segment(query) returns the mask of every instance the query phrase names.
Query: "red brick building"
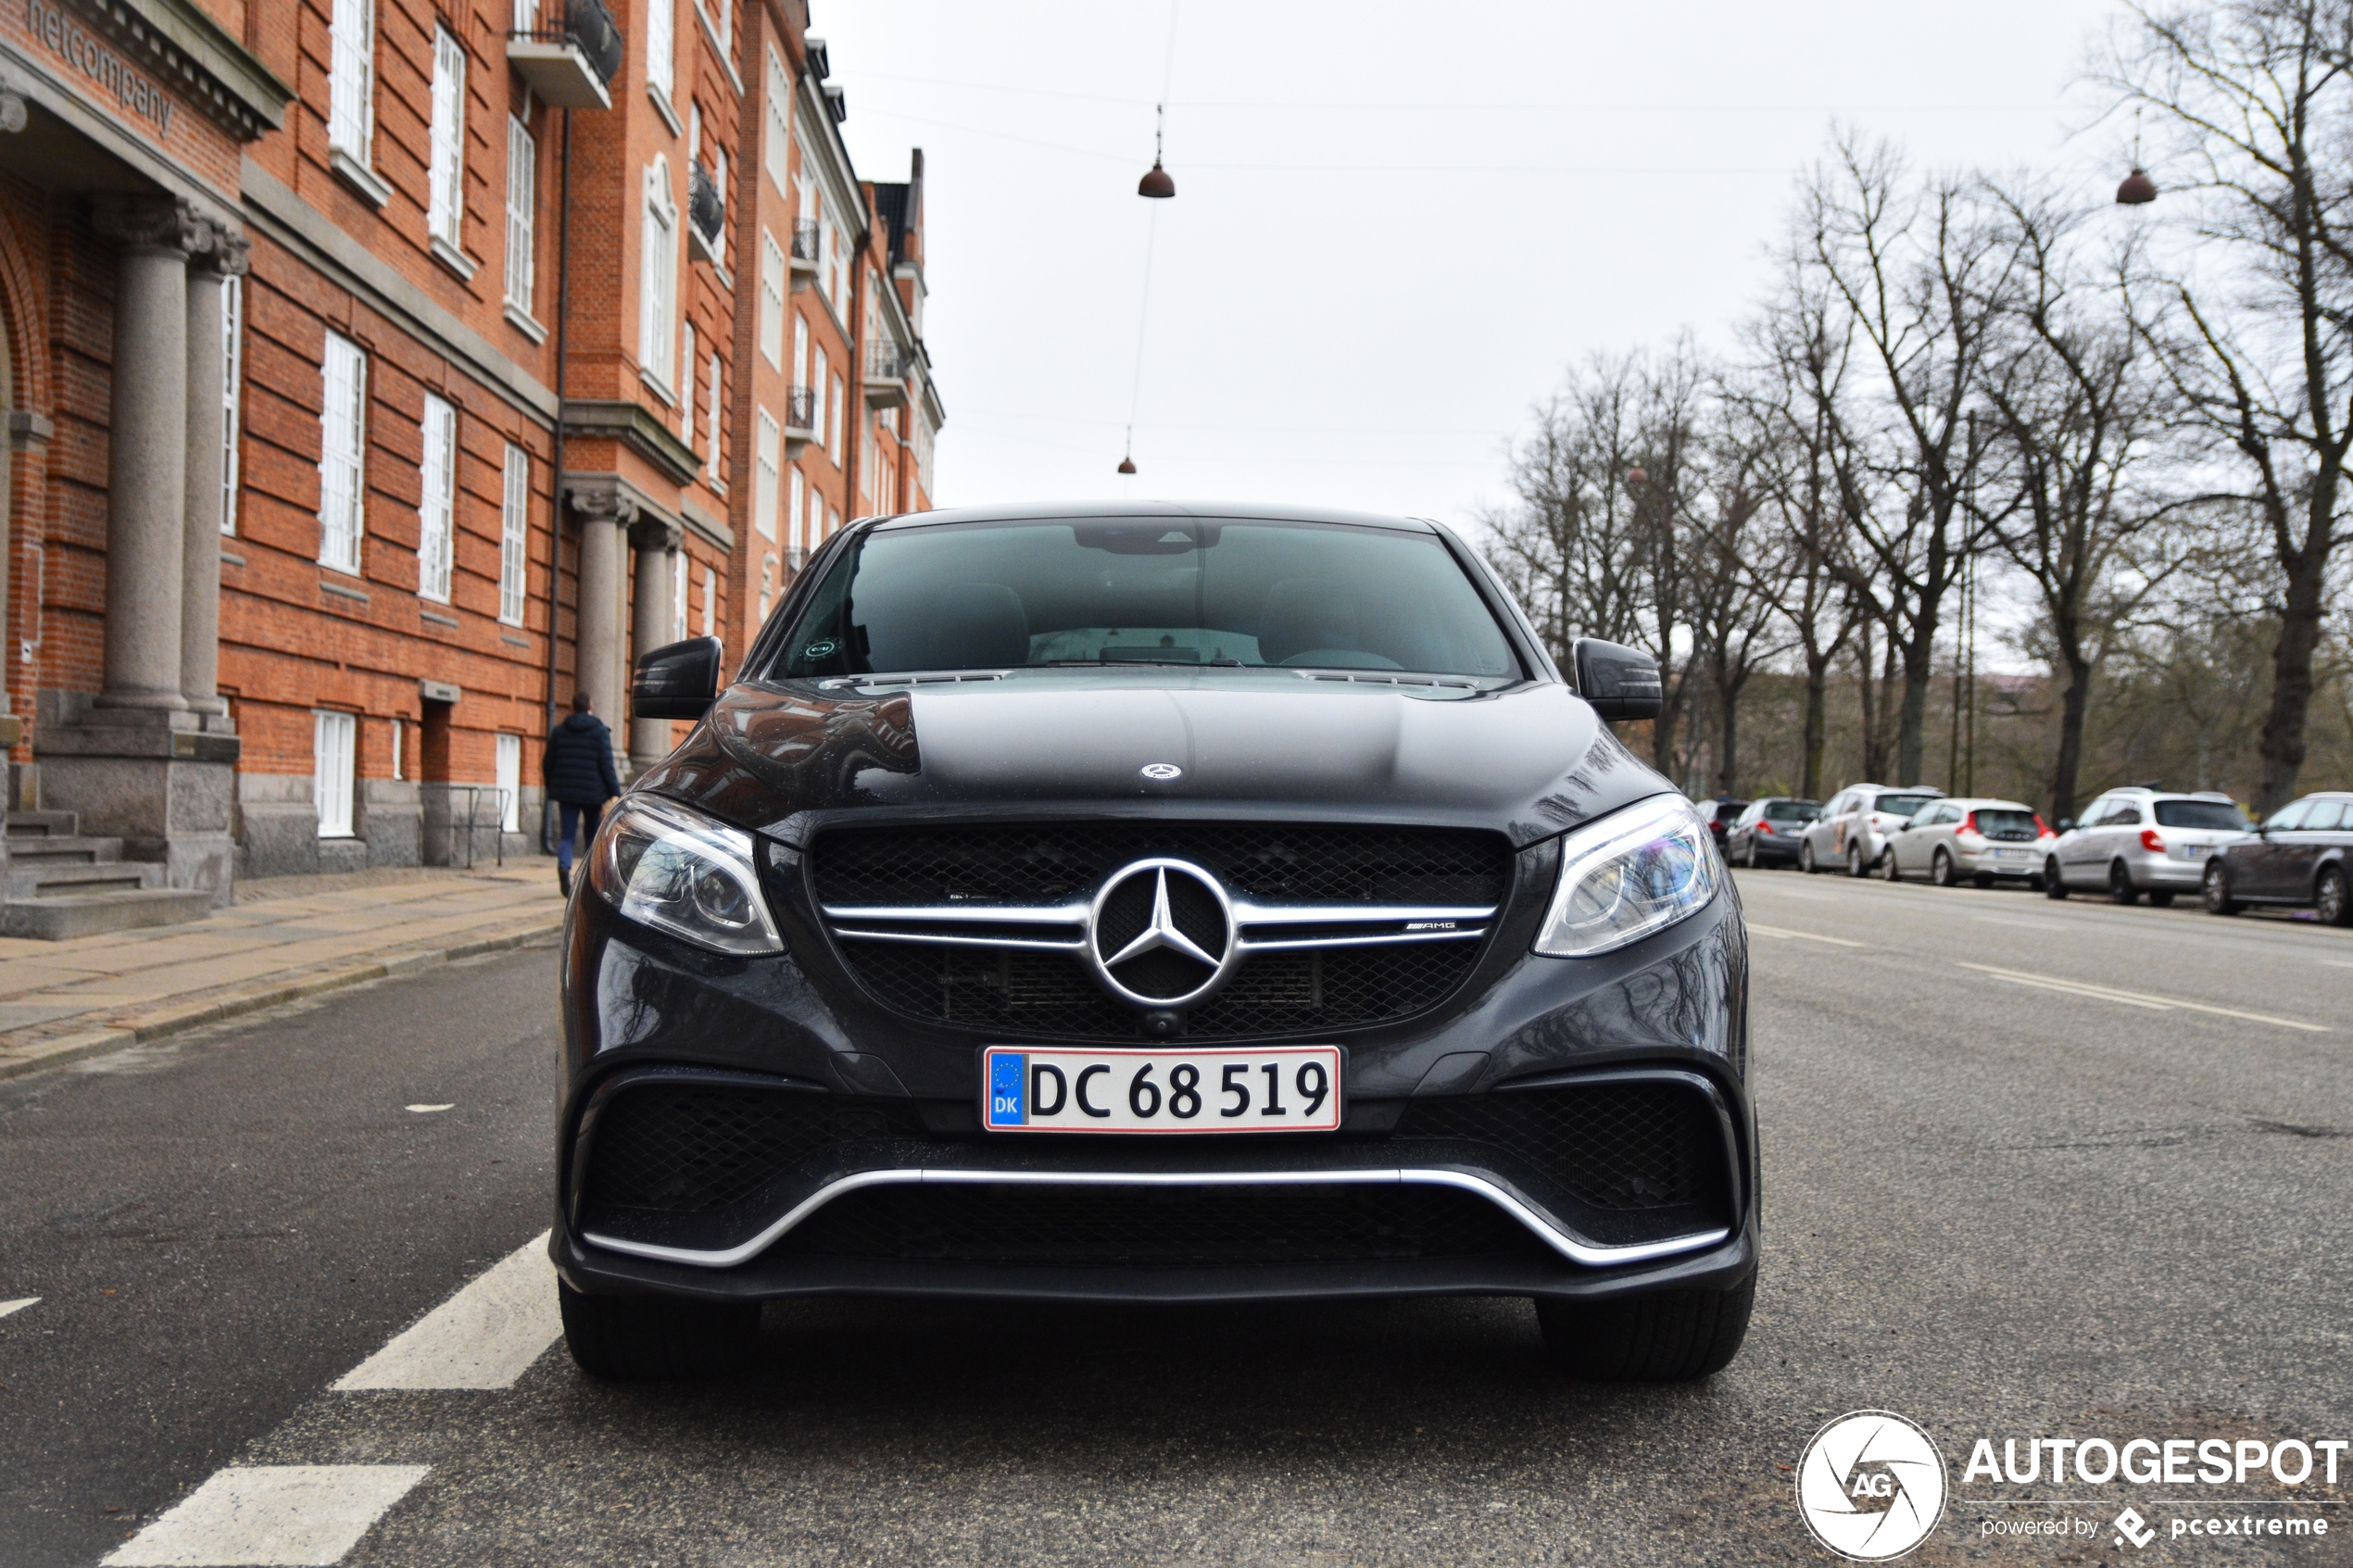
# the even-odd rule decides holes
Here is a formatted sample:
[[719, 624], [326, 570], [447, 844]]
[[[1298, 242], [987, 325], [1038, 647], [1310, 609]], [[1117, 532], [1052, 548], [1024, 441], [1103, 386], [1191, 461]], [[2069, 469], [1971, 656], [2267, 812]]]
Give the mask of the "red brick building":
[[924, 348], [921, 154], [903, 184], [861, 182], [837, 132], [844, 106], [801, 3], [756, 0], [22, 0], [0, 8], [0, 390], [8, 434], [5, 550], [9, 929], [39, 933], [94, 918], [67, 901], [107, 893], [119, 919], [170, 919], [225, 899], [234, 876], [428, 861], [537, 847], [539, 749], [552, 709], [584, 688], [615, 730], [623, 774], [668, 750], [674, 726], [626, 720], [626, 666], [637, 651], [705, 632], [743, 646], [807, 548], [850, 516], [928, 506], [930, 443], [944, 417]]

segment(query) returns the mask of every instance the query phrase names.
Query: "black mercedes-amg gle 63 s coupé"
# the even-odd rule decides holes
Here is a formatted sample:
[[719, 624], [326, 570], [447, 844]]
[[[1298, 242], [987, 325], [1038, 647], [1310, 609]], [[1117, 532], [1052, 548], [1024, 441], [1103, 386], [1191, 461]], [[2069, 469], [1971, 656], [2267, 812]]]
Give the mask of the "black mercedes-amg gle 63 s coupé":
[[608, 813], [572, 899], [563, 944], [556, 1261], [570, 1349], [592, 1374], [650, 1378], [716, 1373], [751, 1348], [762, 1301], [815, 1294], [1168, 1303], [1468, 1294], [1531, 1297], [1554, 1357], [1584, 1378], [1693, 1379], [1724, 1366], [1746, 1332], [1758, 1250], [1757, 1144], [1747, 1083], [1746, 935], [1704, 815], [1604, 727], [1658, 711], [1656, 665], [1615, 644], [1578, 641], [1566, 677], [1495, 575], [1446, 528], [1425, 521], [1307, 509], [1134, 504], [948, 510], [854, 523], [822, 546], [724, 684], [717, 642], [701, 638], [646, 653], [635, 671], [634, 713], [698, 722]]

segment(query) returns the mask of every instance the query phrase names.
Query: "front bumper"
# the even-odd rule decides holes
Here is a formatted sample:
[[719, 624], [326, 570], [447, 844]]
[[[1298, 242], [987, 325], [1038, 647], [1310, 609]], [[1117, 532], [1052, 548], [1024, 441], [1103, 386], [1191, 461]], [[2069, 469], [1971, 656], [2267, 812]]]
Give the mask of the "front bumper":
[[[1327, 1035], [1347, 1046], [1344, 1127], [1331, 1135], [1123, 1139], [984, 1134], [978, 1125], [979, 1047], [994, 1041], [882, 1012], [787, 896], [774, 901], [795, 959], [721, 960], [626, 922], [591, 894], [576, 898], [567, 928], [558, 1208], [551, 1251], [567, 1283], [585, 1292], [650, 1292], [729, 1299], [858, 1294], [1177, 1301], [1442, 1293], [1588, 1297], [1672, 1286], [1731, 1287], [1755, 1269], [1757, 1231], [1755, 1132], [1745, 1088], [1745, 935], [1730, 888], [1705, 911], [1646, 942], [1595, 960], [1554, 960], [1528, 953], [1541, 898], [1514, 897], [1463, 989], [1431, 1018]], [[695, 1085], [820, 1109], [846, 1132], [793, 1145], [725, 1203], [662, 1207], [660, 1171], [616, 1204], [598, 1145], [627, 1095]], [[1714, 1185], [1635, 1212], [1613, 1207], [1538, 1156], [1483, 1141], [1454, 1110], [1593, 1094], [1686, 1097], [1691, 1138], [1713, 1139]], [[715, 1125], [638, 1142], [687, 1164], [729, 1133]], [[1519, 885], [1550, 887], [1556, 845], [1523, 852]]]

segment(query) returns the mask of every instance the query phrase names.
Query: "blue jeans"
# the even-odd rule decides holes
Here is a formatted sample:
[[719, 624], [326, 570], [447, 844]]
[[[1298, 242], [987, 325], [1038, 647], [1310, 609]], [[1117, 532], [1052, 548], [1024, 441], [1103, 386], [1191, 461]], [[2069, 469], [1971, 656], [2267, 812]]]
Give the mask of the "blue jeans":
[[558, 847], [559, 867], [568, 872], [573, 862], [573, 847], [575, 829], [582, 830], [580, 839], [583, 854], [594, 837], [603, 808], [602, 804], [579, 805], [570, 802], [559, 802], [560, 834]]

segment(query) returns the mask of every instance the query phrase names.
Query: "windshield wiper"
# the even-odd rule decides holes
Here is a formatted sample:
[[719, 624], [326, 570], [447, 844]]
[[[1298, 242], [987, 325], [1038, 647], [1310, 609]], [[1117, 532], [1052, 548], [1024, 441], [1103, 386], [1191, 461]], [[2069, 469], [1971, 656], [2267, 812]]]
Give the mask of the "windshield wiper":
[[1196, 669], [1217, 668], [1221, 669], [1246, 668], [1238, 660], [1227, 659], [1205, 661], [1195, 659], [1135, 658], [1115, 659], [1063, 659], [1040, 661], [1026, 668], [1098, 667], [1104, 668], [1136, 665], [1146, 665]]

